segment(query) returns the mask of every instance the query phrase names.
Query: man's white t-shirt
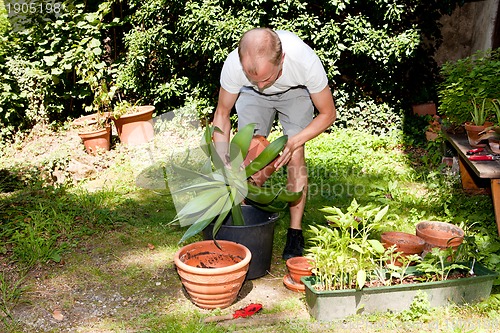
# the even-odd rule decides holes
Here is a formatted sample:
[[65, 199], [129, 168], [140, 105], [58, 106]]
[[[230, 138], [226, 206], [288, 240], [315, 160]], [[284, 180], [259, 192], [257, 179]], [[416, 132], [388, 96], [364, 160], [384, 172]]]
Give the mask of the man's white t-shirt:
[[[283, 65], [282, 74], [272, 86], [261, 92], [264, 94], [274, 94], [284, 92], [292, 88], [304, 86], [311, 93], [317, 93], [323, 90], [328, 84], [328, 80], [323, 66], [319, 58], [312, 49], [297, 36], [291, 32], [285, 31], [276, 31], [281, 41], [283, 50], [285, 54]], [[220, 79], [221, 87], [230, 93], [237, 95], [242, 87], [251, 87], [258, 91], [258, 88], [248, 80], [243, 71], [239, 58], [237, 49], [234, 49], [228, 56], [223, 66]]]

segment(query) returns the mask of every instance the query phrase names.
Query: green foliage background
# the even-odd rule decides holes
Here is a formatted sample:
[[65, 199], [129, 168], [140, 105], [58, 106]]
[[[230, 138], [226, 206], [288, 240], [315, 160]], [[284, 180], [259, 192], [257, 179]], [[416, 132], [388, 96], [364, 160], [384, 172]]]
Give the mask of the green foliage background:
[[7, 137], [17, 130], [29, 128], [39, 122], [48, 123], [82, 115], [98, 93], [95, 87], [103, 83], [120, 88], [115, 98], [155, 105], [159, 113], [167, 112], [193, 99], [198, 100], [200, 117], [210, 116], [216, 101], [220, 70], [226, 56], [236, 45], [242, 33], [248, 29], [257, 26], [291, 30], [304, 39], [318, 53], [326, 68], [335, 95], [340, 116], [336, 126], [353, 127], [382, 133], [394, 127], [400, 128], [403, 117], [410, 103], [418, 100], [422, 94], [428, 99], [434, 97], [434, 90], [425, 91], [421, 88], [427, 83], [435, 84], [438, 71], [432, 56], [441, 39], [437, 20], [445, 13], [450, 13], [462, 1], [384, 0], [369, 0], [361, 2], [348, 0], [332, 0], [310, 3], [299, 0], [213, 0], [191, 1], [155, 0], [108, 0], [64, 1], [61, 12], [57, 15], [45, 11], [28, 16], [23, 25], [11, 19], [9, 27], [3, 18], [0, 22], [0, 107], [1, 137]]

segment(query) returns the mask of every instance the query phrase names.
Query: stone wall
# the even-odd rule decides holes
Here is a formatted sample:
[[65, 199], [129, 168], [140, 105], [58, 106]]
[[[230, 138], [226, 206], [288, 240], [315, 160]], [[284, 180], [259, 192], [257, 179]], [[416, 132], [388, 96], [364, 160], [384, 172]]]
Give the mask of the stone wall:
[[435, 59], [439, 65], [447, 61], [452, 61], [469, 56], [478, 50], [484, 50], [492, 47], [494, 38], [499, 36], [500, 32], [495, 31], [495, 25], [498, 14], [499, 0], [484, 0], [469, 2], [461, 7], [457, 7], [452, 14], [443, 16], [440, 22], [442, 26], [443, 43], [436, 52]]

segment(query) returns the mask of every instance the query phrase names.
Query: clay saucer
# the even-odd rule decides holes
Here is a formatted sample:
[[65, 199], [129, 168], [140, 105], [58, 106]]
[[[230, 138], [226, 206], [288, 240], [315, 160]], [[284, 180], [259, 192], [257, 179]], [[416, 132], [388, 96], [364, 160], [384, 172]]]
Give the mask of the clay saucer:
[[305, 286], [301, 283], [295, 283], [291, 278], [289, 274], [288, 274], [284, 276], [283, 281], [283, 282], [288, 289], [297, 292], [304, 292], [305, 290]]

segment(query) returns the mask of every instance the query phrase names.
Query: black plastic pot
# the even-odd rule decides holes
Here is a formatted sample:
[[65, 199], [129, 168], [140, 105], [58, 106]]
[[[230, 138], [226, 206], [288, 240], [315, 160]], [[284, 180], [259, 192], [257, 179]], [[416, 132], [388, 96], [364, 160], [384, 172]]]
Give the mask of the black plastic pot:
[[[230, 240], [245, 246], [252, 252], [252, 257], [246, 279], [254, 279], [266, 275], [270, 268], [272, 256], [272, 252], [274, 232], [274, 226], [279, 215], [276, 213], [269, 213], [256, 208], [252, 206], [244, 205], [242, 209], [245, 222], [245, 226], [233, 226], [231, 216], [228, 217], [216, 235], [216, 240]], [[204, 239], [212, 239], [213, 224], [211, 224], [203, 230], [203, 235]]]

